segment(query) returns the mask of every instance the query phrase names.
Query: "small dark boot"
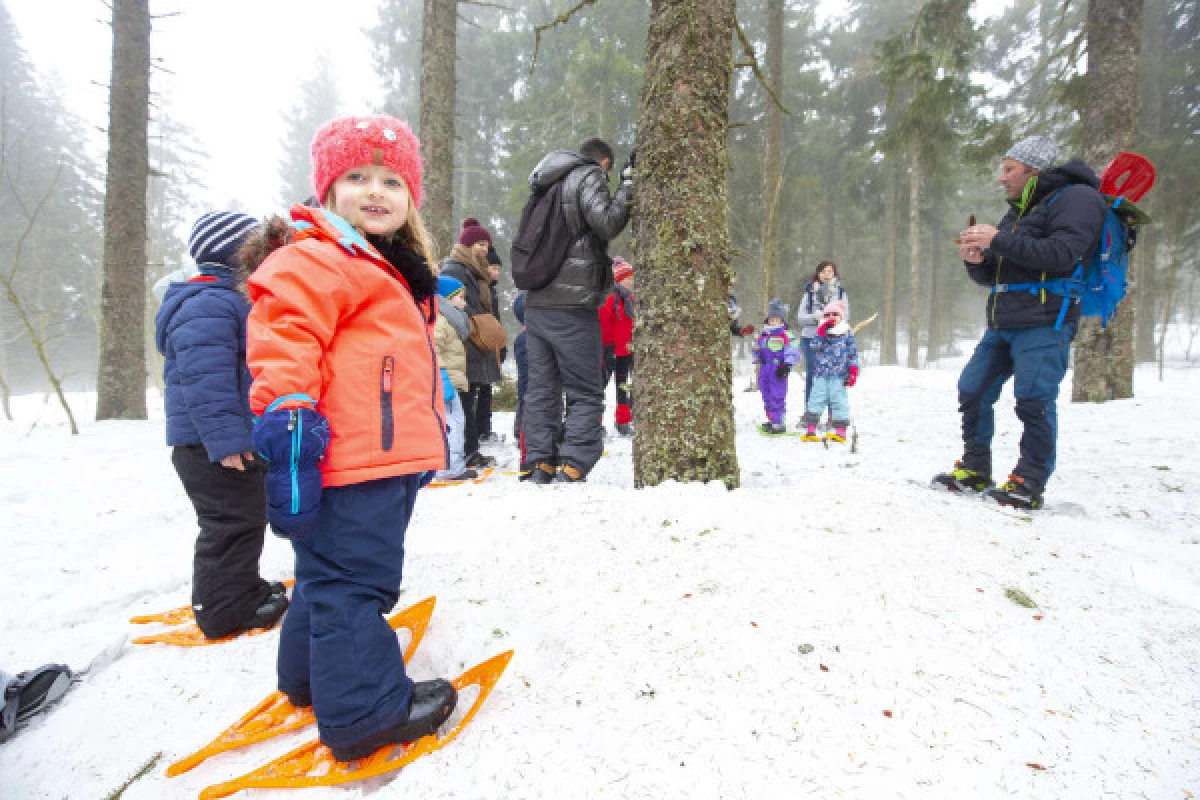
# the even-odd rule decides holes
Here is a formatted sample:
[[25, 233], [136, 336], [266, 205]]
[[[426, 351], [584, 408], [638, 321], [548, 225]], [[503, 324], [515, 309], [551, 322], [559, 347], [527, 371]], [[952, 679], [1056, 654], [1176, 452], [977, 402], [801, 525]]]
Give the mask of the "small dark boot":
[[14, 735], [17, 726], [51, 705], [61, 698], [71, 686], [74, 678], [69, 668], [60, 664], [48, 664], [35, 670], [19, 673], [8, 686], [0, 698], [0, 742]]
[[272, 594], [255, 610], [254, 614], [245, 626], [245, 630], [271, 628], [276, 625], [285, 612], [290, 602], [286, 594]]
[[543, 485], [552, 483], [555, 479], [556, 468], [553, 464], [545, 462], [541, 462], [533, 467], [527, 479], [529, 483], [537, 485]]
[[554, 478], [554, 483], [576, 483], [585, 481], [586, 477], [580, 470], [569, 464], [559, 465], [559, 467]]
[[415, 683], [408, 718], [405, 722], [379, 732], [359, 742], [347, 746], [331, 748], [334, 758], [341, 762], [351, 761], [367, 757], [383, 746], [414, 741], [437, 732], [438, 728], [450, 717], [456, 707], [457, 693], [452, 682], [440, 679]]

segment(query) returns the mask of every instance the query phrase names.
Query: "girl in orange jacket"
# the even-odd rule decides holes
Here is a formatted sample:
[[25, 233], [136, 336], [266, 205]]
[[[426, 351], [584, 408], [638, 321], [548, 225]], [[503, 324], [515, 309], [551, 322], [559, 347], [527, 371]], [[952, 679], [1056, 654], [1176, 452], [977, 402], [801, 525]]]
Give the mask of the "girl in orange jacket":
[[339, 760], [360, 759], [389, 743], [410, 741], [435, 731], [453, 712], [457, 695], [448, 680], [415, 683], [407, 677], [396, 636], [383, 617], [396, 603], [402, 575], [406, 529], [424, 477], [445, 466], [444, 401], [432, 336], [436, 307], [432, 252], [418, 209], [421, 197], [420, 144], [405, 123], [383, 115], [333, 120], [318, 131], [312, 145], [313, 185], [322, 208], [293, 207], [294, 242], [273, 252], [247, 283], [253, 305], [248, 322], [247, 360], [254, 379], [250, 393], [251, 411], [261, 416], [254, 430], [255, 446], [268, 461], [268, 515], [275, 532], [292, 540], [296, 561], [296, 587], [281, 632], [278, 666], [279, 689], [297, 706], [313, 705], [321, 739]]

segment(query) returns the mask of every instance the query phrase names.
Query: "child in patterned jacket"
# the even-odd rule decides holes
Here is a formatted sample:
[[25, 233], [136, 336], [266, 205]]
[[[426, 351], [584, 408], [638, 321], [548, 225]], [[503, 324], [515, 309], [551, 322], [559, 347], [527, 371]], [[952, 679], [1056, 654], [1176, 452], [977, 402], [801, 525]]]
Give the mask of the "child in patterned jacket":
[[760, 427], [761, 432], [768, 434], [783, 434], [786, 430], [784, 419], [789, 372], [800, 356], [797, 339], [788, 329], [786, 322], [787, 308], [779, 299], [772, 299], [768, 305], [768, 315], [761, 332], [753, 344], [754, 360], [759, 365], [758, 383], [768, 421]]
[[855, 385], [859, 372], [856, 342], [854, 335], [845, 320], [847, 306], [843, 300], [833, 300], [824, 307], [822, 319], [813, 342], [814, 382], [803, 419], [806, 429], [802, 437], [803, 441], [821, 441], [816, 429], [823, 412], [828, 406], [834, 430], [826, 435], [825, 440], [844, 444], [850, 416], [847, 388]]

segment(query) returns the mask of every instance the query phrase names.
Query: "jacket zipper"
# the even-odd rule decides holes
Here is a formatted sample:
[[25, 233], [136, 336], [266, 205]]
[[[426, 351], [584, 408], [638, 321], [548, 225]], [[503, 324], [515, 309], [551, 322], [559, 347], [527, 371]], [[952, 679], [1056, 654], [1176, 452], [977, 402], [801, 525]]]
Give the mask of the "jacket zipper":
[[291, 433], [290, 475], [291, 481], [291, 514], [298, 514], [300, 510], [298, 475], [299, 468], [298, 455], [302, 439], [302, 418], [297, 409], [291, 409], [289, 416], [289, 429]]
[[395, 359], [393, 355], [388, 355], [383, 358], [382, 366], [380, 400], [381, 406], [381, 446], [384, 451], [391, 451], [394, 441], [394, 421], [392, 401]]

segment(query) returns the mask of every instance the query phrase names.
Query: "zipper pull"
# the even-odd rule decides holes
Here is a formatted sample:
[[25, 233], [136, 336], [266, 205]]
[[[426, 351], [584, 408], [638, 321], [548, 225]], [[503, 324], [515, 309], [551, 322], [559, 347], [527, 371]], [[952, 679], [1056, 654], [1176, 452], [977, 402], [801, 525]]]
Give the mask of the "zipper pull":
[[289, 411], [288, 431], [294, 431], [297, 426], [297, 416], [298, 412], [294, 409]]

